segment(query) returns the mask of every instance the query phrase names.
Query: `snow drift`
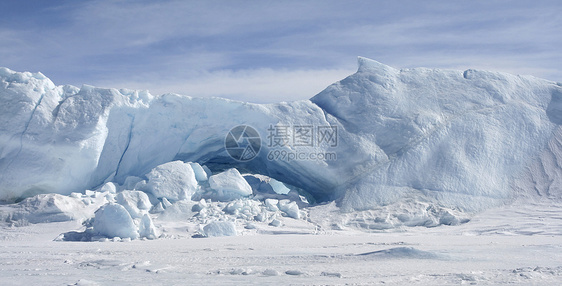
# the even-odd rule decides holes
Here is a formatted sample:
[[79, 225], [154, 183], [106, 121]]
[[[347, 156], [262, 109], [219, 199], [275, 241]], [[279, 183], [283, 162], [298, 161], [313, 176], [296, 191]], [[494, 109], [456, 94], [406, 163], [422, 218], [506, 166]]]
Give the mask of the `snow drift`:
[[[18, 73], [5, 68], [0, 69], [0, 200], [10, 201], [43, 193], [67, 194], [98, 188], [109, 182], [122, 186], [131, 185], [150, 195], [153, 203], [166, 197], [179, 200], [188, 198], [197, 192], [198, 182], [207, 180], [202, 164], [218, 172], [232, 168], [270, 177], [310, 193], [318, 201], [336, 200], [344, 210], [363, 210], [399, 202], [406, 197], [446, 207], [474, 211], [503, 203], [520, 196], [536, 196], [560, 198], [562, 194], [562, 85], [533, 77], [472, 70], [462, 71], [419, 68], [400, 70], [360, 57], [357, 73], [330, 86], [310, 100], [265, 105], [246, 103], [217, 98], [195, 98], [173, 94], [154, 96], [145, 91], [107, 89], [91, 87], [57, 86], [40, 73]], [[315, 144], [311, 146], [277, 146], [280, 151], [313, 154], [331, 152], [337, 154], [337, 160], [271, 160], [268, 156], [274, 147], [267, 144], [270, 126], [337, 126], [337, 145]], [[242, 162], [232, 159], [225, 150], [224, 139], [231, 128], [242, 124], [254, 127], [262, 139], [262, 148], [254, 160]], [[233, 171], [236, 181], [211, 176], [211, 182], [225, 201], [250, 195], [249, 186], [238, 172]], [[183, 170], [176, 176], [186, 179], [181, 182], [165, 177], [170, 168]], [[107, 207], [108, 219], [124, 211]], [[177, 160], [195, 164], [162, 165]], [[145, 217], [140, 203], [137, 216]]]

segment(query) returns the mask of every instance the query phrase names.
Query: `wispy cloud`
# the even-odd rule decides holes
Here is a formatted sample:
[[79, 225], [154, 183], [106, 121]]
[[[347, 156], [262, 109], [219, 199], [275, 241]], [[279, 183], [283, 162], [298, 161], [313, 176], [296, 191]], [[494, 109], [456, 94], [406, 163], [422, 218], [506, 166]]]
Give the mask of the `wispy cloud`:
[[354, 71], [356, 56], [365, 56], [396, 67], [481, 68], [533, 75], [562, 82], [562, 38], [557, 36], [562, 28], [562, 19], [557, 15], [562, 8], [559, 1], [383, 1], [142, 1], [106, 0], [75, 2], [57, 1], [3, 1], [0, 6], [0, 65], [19, 70], [41, 71], [59, 84], [88, 84], [132, 88], [148, 88], [154, 93], [173, 92], [204, 96], [222, 96], [244, 100], [267, 102], [311, 97], [328, 84]]
[[321, 91], [329, 85], [344, 78], [355, 71], [351, 70], [333, 70], [329, 69], [323, 70], [284, 70], [259, 69], [255, 70], [223, 70], [212, 72], [207, 72], [181, 80], [172, 78], [168, 79], [137, 81], [124, 82], [111, 80], [100, 82], [100, 86], [113, 87], [119, 84], [136, 89], [145, 89], [154, 94], [175, 93], [197, 97], [222, 97], [256, 103], [266, 103], [307, 99]]

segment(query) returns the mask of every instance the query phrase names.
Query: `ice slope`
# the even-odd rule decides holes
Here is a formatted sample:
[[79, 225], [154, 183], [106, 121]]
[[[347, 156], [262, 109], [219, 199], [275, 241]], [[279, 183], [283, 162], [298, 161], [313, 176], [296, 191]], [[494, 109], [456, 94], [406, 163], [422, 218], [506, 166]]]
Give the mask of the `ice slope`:
[[[129, 176], [142, 176], [159, 165], [176, 160], [198, 162], [218, 170], [233, 168], [263, 174], [308, 191], [318, 200], [335, 200], [346, 210], [360, 210], [399, 202], [406, 197], [466, 210], [477, 210], [508, 201], [521, 194], [532, 196], [548, 194], [560, 197], [562, 166], [561, 159], [562, 87], [556, 83], [532, 77], [471, 70], [464, 71], [423, 69], [398, 70], [361, 57], [357, 73], [331, 86], [308, 101], [262, 105], [239, 102], [217, 98], [195, 98], [173, 94], [153, 96], [146, 92], [90, 87], [56, 86], [42, 74], [19, 73], [3, 68], [0, 73], [0, 199], [7, 200], [48, 192], [67, 194], [97, 187], [110, 180], [122, 185]], [[268, 128], [277, 125], [338, 126], [338, 147], [320, 145], [309, 147], [283, 147], [284, 151], [304, 153], [336, 152], [337, 161], [268, 160]], [[233, 160], [225, 152], [224, 139], [230, 128], [242, 124], [251, 125], [262, 137], [262, 149], [254, 160], [244, 163]]]
[[[458, 71], [424, 69], [398, 70], [370, 60], [360, 58], [359, 69], [357, 73], [331, 86], [313, 98], [313, 102], [337, 118], [348, 131], [374, 142], [387, 155], [381, 160], [367, 160], [361, 165], [355, 167], [359, 174], [343, 187], [346, 191], [343, 204], [356, 208], [370, 208], [375, 203], [387, 203], [407, 194], [418, 193], [434, 198], [445, 205], [456, 206], [466, 209], [477, 209], [505, 201], [516, 195], [513, 190], [519, 186], [514, 181], [525, 174], [536, 177], [559, 178], [561, 173], [560, 138], [559, 128], [562, 121], [562, 88], [559, 84], [531, 77], [472, 70]], [[549, 187], [559, 193], [562, 186], [559, 180], [551, 180]], [[539, 165], [546, 166], [544, 171], [533, 170], [530, 166], [536, 157]], [[534, 189], [535, 181], [526, 184], [524, 192]]]

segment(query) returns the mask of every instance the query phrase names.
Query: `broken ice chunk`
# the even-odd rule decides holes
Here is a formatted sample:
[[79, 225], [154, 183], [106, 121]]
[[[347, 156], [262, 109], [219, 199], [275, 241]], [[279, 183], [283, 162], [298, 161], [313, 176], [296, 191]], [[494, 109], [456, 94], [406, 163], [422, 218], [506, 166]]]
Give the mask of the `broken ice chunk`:
[[139, 237], [138, 230], [132, 218], [127, 210], [121, 205], [113, 203], [110, 203], [103, 206], [96, 211], [93, 226], [94, 232], [98, 235], [105, 236], [111, 238], [116, 237], [137, 239]]
[[224, 201], [228, 201], [243, 197], [252, 195], [252, 190], [250, 186], [247, 182], [241, 175], [238, 170], [233, 168], [212, 176], [209, 179], [209, 183], [212, 190], [214, 191], [210, 198], [213, 200]]
[[217, 221], [207, 224], [203, 229], [203, 233], [204, 231], [205, 236], [210, 237], [233, 236], [237, 236], [236, 228], [233, 222], [222, 221]]

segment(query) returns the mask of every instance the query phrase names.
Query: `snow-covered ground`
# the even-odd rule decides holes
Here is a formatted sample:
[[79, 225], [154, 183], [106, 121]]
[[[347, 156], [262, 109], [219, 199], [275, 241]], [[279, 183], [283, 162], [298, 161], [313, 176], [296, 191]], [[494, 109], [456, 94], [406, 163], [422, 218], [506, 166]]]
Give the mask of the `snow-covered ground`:
[[56, 85], [40, 73], [21, 73], [0, 67], [0, 260], [0, 285], [53, 285], [318, 284], [408, 284], [562, 284], [562, 84], [526, 76], [470, 70], [397, 69], [360, 57], [358, 71], [306, 101], [263, 105], [212, 98], [195, 98], [174, 94], [153, 96], [149, 92]]
[[18, 227], [4, 225], [0, 232], [0, 284], [5, 285], [220, 285], [232, 284], [239, 285], [364, 285], [368, 284], [471, 285], [478, 284], [555, 285], [562, 283], [562, 204], [524, 203], [485, 211], [473, 217], [470, 222], [459, 226], [417, 227], [400, 230], [369, 232], [349, 230], [318, 232], [306, 225], [294, 226], [285, 234], [249, 234], [231, 237], [191, 238], [180, 225], [170, 226], [169, 237], [156, 240], [145, 240], [93, 242], [75, 242], [53, 241], [60, 233], [80, 227], [77, 221], [34, 224]]

